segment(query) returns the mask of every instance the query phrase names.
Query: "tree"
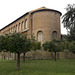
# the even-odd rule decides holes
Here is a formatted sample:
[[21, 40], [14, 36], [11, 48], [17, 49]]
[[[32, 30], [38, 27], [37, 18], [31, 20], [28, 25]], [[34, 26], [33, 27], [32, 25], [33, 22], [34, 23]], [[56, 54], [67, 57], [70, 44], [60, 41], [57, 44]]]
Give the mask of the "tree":
[[68, 40], [71, 41], [75, 41], [75, 4], [72, 5], [70, 4], [69, 3], [66, 9], [67, 12], [64, 14], [62, 18], [63, 18], [62, 24], [63, 23], [65, 28], [67, 29], [68, 33]]
[[30, 44], [30, 40], [26, 38], [26, 34], [25, 36], [20, 34], [21, 33], [13, 33], [10, 38], [10, 43], [11, 43], [13, 44], [9, 46], [12, 46], [9, 48], [13, 49], [9, 51], [17, 53], [18, 57], [17, 55], [18, 58], [17, 59], [17, 70], [19, 70], [20, 66], [20, 55], [21, 53], [25, 53], [30, 50], [30, 46], [29, 48]]
[[44, 49], [44, 50], [48, 51], [47, 50], [50, 52], [54, 52], [55, 54], [55, 58], [54, 59], [56, 62], [56, 52], [59, 52], [63, 50], [63, 47], [62, 42], [61, 42], [58, 40], [54, 40], [50, 42], [46, 42], [42, 45]]
[[70, 30], [70, 34], [67, 35], [67, 40], [71, 42], [74, 41], [75, 41], [75, 27]]
[[35, 41], [35, 36], [32, 35], [31, 42], [31, 50], [36, 50], [39, 49], [37, 50], [41, 49], [41, 43], [36, 40]]
[[25, 56], [26, 52], [30, 51], [31, 47], [31, 42], [29, 38], [27, 40], [27, 36], [25, 34], [23, 37], [24, 42], [25, 42], [23, 54], [23, 60], [25, 63]]
[[63, 46], [64, 50], [69, 50], [69, 43], [70, 45], [69, 41], [65, 41], [67, 40], [63, 41]]
[[[4, 51], [5, 53], [6, 49], [9, 49], [9, 43], [8, 45], [9, 41], [9, 35], [7, 34], [3, 35], [1, 35], [0, 38], [0, 51]], [[3, 58], [5, 59], [5, 55], [3, 55], [4, 57]]]
[[[20, 54], [27, 51], [24, 50], [29, 49], [29, 46], [30, 43], [29, 42], [29, 39], [25, 39], [26, 36], [24, 36], [19, 33], [11, 33], [13, 34], [9, 34], [2, 36], [2, 40], [3, 39], [1, 43], [1, 47], [2, 49], [6, 49], [6, 51], [11, 51], [9, 52], [17, 53], [17, 70], [21, 69], [20, 68]], [[27, 45], [29, 45], [28, 46], [24, 46]], [[29, 43], [29, 44], [26, 44], [28, 43]], [[2, 44], [2, 42], [3, 42], [3, 43]], [[4, 47], [3, 48], [3, 46], [4, 46]]]
[[70, 51], [74, 53], [75, 53], [75, 41], [72, 41], [69, 45], [69, 51]]
[[[36, 41], [34, 36], [32, 36], [31, 41], [31, 50], [36, 51], [36, 50], [40, 50], [41, 48], [41, 43], [37, 41]], [[35, 53], [32, 53], [35, 60], [35, 55], [36, 57]]]
[[0, 51], [1, 51], [6, 47], [2, 46], [6, 43], [4, 43], [5, 38], [2, 34], [0, 37]]

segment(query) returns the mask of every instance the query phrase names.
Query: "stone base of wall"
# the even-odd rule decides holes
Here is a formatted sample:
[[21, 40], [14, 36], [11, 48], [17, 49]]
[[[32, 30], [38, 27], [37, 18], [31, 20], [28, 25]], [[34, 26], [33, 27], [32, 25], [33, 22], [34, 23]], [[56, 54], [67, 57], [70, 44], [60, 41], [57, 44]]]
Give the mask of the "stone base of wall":
[[[33, 51], [27, 52], [25, 56], [27, 60], [28, 59], [35, 59], [33, 60], [37, 59], [41, 60], [46, 59], [53, 59], [54, 57], [54, 52], [50, 52], [42, 50], [36, 50], [38, 51]], [[75, 53], [69, 52], [57, 52], [57, 59], [75, 59]], [[12, 60], [16, 60], [17, 58], [17, 54], [8, 52], [0, 52], [0, 59], [5, 59]], [[23, 59], [23, 53], [20, 55], [21, 59]]]

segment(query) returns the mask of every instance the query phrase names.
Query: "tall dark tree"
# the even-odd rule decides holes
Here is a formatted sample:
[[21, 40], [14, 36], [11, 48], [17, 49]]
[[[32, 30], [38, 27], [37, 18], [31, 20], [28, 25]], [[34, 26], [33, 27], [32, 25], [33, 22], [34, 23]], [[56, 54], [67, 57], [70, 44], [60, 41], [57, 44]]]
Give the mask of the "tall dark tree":
[[69, 3], [66, 9], [67, 12], [64, 14], [62, 18], [63, 18], [62, 24], [63, 23], [65, 28], [67, 29], [68, 33], [68, 40], [71, 41], [75, 40], [75, 4], [72, 5], [70, 4]]

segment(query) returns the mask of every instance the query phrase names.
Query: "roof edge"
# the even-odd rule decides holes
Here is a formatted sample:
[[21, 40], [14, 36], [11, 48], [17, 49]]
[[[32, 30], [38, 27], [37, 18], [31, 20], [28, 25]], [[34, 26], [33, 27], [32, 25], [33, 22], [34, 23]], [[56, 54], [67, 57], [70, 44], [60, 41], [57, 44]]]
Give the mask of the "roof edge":
[[27, 15], [28, 14], [30, 13], [28, 12], [26, 13], [15, 20], [7, 25], [1, 29], [0, 30], [0, 31], [4, 29], [14, 23], [18, 20], [22, 18], [22, 17]]
[[53, 9], [48, 9], [44, 8], [46, 9], [41, 9], [33, 11], [30, 13], [32, 14], [36, 12], [43, 11], [54, 11], [59, 13], [61, 17], [62, 13], [61, 12]]

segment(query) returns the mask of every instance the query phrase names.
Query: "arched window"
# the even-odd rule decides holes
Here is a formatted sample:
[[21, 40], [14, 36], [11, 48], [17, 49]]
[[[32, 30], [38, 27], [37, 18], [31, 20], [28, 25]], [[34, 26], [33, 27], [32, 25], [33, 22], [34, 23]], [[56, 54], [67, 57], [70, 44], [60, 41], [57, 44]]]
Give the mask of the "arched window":
[[57, 31], [53, 31], [52, 34], [52, 38], [55, 39], [57, 38]]
[[14, 33], [16, 31], [16, 27], [14, 25]]
[[19, 23], [19, 31], [21, 31], [21, 23]]
[[11, 33], [13, 30], [13, 28], [11, 28]]
[[43, 40], [43, 32], [42, 31], [38, 31], [37, 34], [37, 40], [40, 42], [44, 41]]
[[25, 24], [26, 22], [25, 26], [26, 24], [26, 28], [28, 28], [28, 22], [26, 18]]
[[22, 32], [24, 29], [24, 20], [22, 23]]
[[16, 25], [16, 32], [18, 32], [18, 25]]

